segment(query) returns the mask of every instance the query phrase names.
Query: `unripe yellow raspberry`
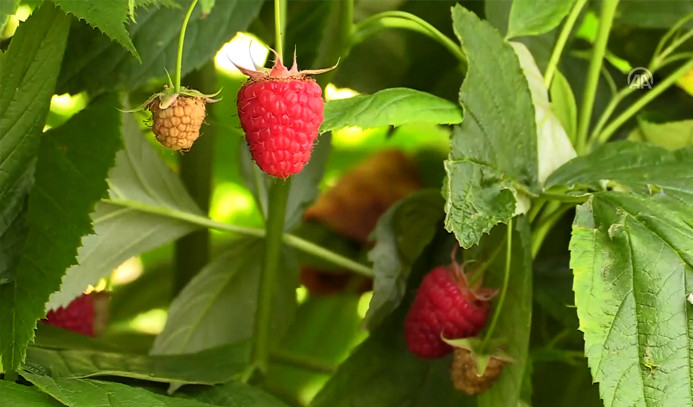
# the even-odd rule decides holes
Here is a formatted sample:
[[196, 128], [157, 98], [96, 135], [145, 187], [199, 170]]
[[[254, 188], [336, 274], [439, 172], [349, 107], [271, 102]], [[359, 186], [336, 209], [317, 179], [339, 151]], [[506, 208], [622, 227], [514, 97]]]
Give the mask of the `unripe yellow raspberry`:
[[470, 395], [477, 395], [482, 393], [489, 389], [500, 376], [506, 362], [503, 358], [491, 356], [485, 371], [482, 375], [478, 374], [474, 356], [470, 350], [462, 348], [455, 348], [453, 361], [451, 365], [451, 377], [454, 387]]
[[192, 146], [195, 141], [200, 135], [200, 129], [206, 115], [206, 105], [205, 98], [201, 97], [191, 96], [181, 94], [177, 96], [173, 102], [165, 108], [162, 108], [158, 98], [151, 101], [146, 107], [152, 112], [152, 130], [155, 135], [157, 140], [165, 147], [175, 150], [180, 150], [187, 152]]

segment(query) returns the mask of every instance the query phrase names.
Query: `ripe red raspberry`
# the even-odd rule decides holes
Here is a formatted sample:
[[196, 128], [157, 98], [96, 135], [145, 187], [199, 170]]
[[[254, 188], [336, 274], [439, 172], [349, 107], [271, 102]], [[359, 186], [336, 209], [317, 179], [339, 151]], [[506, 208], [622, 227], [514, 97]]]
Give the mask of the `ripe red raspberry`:
[[76, 298], [66, 307], [62, 307], [48, 312], [46, 317], [43, 321], [49, 324], [73, 331], [84, 335], [95, 336], [102, 332], [105, 327], [108, 316], [108, 294], [104, 292], [94, 292], [89, 294], [83, 294]]
[[468, 286], [466, 277], [456, 263], [449, 267], [440, 267], [433, 270], [425, 276], [418, 290], [405, 321], [405, 337], [409, 351], [421, 358], [429, 359], [442, 357], [452, 352], [452, 347], [441, 339], [441, 335], [448, 339], [466, 338], [477, 335], [485, 325], [490, 304], [490, 298], [494, 295], [490, 289], [471, 290]]
[[324, 103], [321, 96], [322, 90], [315, 80], [305, 75], [325, 72], [330, 69], [298, 71], [295, 58], [292, 68], [288, 70], [277, 55], [277, 61], [269, 73], [236, 67], [250, 78], [239, 90], [237, 98], [237, 106], [241, 125], [246, 134], [246, 138], [253, 159], [264, 172], [277, 177], [285, 178], [301, 171], [309, 160], [314, 141], [317, 137], [319, 127], [323, 120], [323, 111]]

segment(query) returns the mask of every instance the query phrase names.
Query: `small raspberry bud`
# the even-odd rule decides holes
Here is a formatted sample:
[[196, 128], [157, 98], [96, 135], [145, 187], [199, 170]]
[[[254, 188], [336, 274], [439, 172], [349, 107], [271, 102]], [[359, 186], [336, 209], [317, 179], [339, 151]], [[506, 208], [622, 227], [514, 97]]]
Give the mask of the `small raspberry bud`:
[[454, 353], [453, 361], [451, 365], [451, 379], [455, 387], [469, 395], [477, 395], [482, 393], [489, 389], [500, 376], [506, 361], [502, 358], [494, 356], [490, 356], [487, 366], [483, 374], [479, 375], [474, 355], [469, 349], [459, 348], [455, 348]]
[[152, 130], [155, 135], [157, 140], [164, 146], [171, 149], [176, 150], [188, 151], [200, 135], [200, 129], [206, 115], [206, 105], [205, 98], [181, 94], [176, 96], [170, 105], [163, 107], [159, 99], [157, 97], [146, 106], [152, 113], [152, 119], [153, 121]]

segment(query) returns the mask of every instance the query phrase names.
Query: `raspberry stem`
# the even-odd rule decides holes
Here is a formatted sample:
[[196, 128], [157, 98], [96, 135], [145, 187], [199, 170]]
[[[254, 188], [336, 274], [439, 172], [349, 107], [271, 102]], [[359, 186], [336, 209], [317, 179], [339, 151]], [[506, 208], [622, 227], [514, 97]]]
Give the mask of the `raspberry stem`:
[[496, 305], [492, 319], [488, 329], [484, 337], [482, 344], [481, 349], [486, 350], [494, 331], [503, 308], [504, 303], [508, 287], [512, 256], [512, 244], [513, 222], [512, 217], [508, 223], [507, 227], [506, 248], [506, 257], [503, 284], [499, 299]]
[[[260, 283], [254, 327], [252, 354], [253, 365], [257, 366], [262, 373], [267, 372], [269, 359], [271, 322], [272, 318], [272, 302], [281, 255], [284, 231], [286, 208], [289, 192], [291, 188], [291, 177], [284, 180], [274, 178], [269, 191], [266, 226], [264, 259], [260, 279]], [[275, 24], [275, 44], [278, 60], [283, 57], [284, 41], [284, 34], [286, 19], [287, 0], [274, 0]]]
[[269, 205], [266, 225], [265, 246], [263, 265], [260, 277], [260, 283], [254, 329], [253, 342], [253, 362], [262, 372], [266, 372], [269, 355], [269, 346], [272, 311], [272, 302], [281, 255], [282, 248], [286, 205], [291, 184], [291, 178], [285, 180], [275, 179], [269, 191]]
[[179, 37], [178, 51], [177, 56], [175, 77], [174, 88], [175, 93], [179, 93], [181, 86], [181, 79], [183, 48], [186, 30], [190, 18], [193, 10], [197, 4], [198, 0], [193, 0], [184, 18], [181, 29]]

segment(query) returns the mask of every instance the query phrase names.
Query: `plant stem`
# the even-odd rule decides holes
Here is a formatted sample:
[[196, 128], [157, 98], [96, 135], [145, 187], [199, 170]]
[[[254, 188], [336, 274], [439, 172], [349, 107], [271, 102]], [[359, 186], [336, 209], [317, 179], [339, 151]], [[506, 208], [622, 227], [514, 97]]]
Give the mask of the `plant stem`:
[[291, 184], [291, 178], [284, 180], [276, 179], [270, 189], [268, 215], [266, 225], [264, 260], [260, 278], [260, 283], [254, 328], [253, 343], [253, 362], [263, 372], [267, 371], [269, 352], [270, 331], [272, 315], [272, 299], [275, 291], [276, 279], [282, 254], [282, 246], [286, 205]]
[[283, 59], [284, 55], [284, 41], [283, 41], [285, 30], [286, 24], [286, 20], [287, 0], [274, 0], [275, 14], [274, 13], [275, 21], [275, 45], [277, 54]]
[[482, 349], [486, 350], [489, 342], [492, 337], [494, 331], [501, 314], [503, 307], [508, 287], [510, 273], [512, 254], [512, 244], [513, 222], [512, 217], [507, 224], [506, 249], [506, 257], [503, 284], [498, 302], [496, 305], [491, 322], [482, 343]]
[[467, 58], [461, 47], [428, 22], [412, 14], [401, 11], [386, 11], [374, 15], [357, 24], [354, 30], [351, 43], [352, 46], [361, 42], [368, 37], [385, 28], [396, 28], [405, 29], [421, 33], [436, 41], [451, 52], [459, 61], [465, 72], [468, 64]]
[[[264, 258], [261, 272], [254, 326], [252, 354], [252, 364], [262, 372], [266, 374], [269, 362], [270, 340], [270, 334], [272, 323], [272, 302], [274, 295], [277, 276], [282, 255], [282, 249], [287, 201], [291, 187], [291, 178], [283, 179], [274, 178], [269, 190], [267, 219], [265, 226], [266, 233], [265, 237]], [[274, 0], [275, 24], [275, 41], [276, 51], [280, 60], [284, 55], [284, 37], [286, 18], [287, 0]]]
[[564, 24], [555, 46], [554, 48], [544, 75], [544, 84], [547, 89], [549, 88], [556, 71], [556, 68], [571, 32], [582, 10], [587, 2], [587, 0], [578, 0], [571, 11]]
[[611, 27], [619, 0], [603, 0], [597, 36], [594, 46], [590, 63], [583, 96], [579, 119], [576, 143], [576, 149], [579, 155], [585, 152], [586, 142], [593, 110], [600, 72], [606, 49]]
[[336, 370], [336, 366], [328, 362], [309, 356], [281, 350], [273, 350], [270, 355], [271, 361], [286, 364], [306, 370], [320, 373], [333, 374]]
[[683, 75], [693, 68], [693, 57], [663, 81], [652, 89], [647, 91], [643, 96], [630, 106], [610, 123], [597, 137], [598, 144], [605, 143], [623, 124], [654, 99], [674, 84]]
[[[252, 228], [217, 222], [206, 217], [170, 208], [147, 204], [135, 201], [114, 198], [102, 200], [105, 203], [119, 206], [133, 210], [153, 214], [183, 221], [204, 227], [216, 230], [234, 233], [247, 236], [261, 238], [266, 235], [265, 230], [256, 228]], [[325, 260], [343, 268], [364, 276], [372, 278], [374, 273], [370, 268], [360, 263], [330, 251], [316, 244], [303, 239], [297, 236], [285, 233], [283, 236], [283, 242], [289, 246], [306, 253]], [[101, 222], [107, 219], [107, 217], [96, 219], [95, 223]]]
[[[212, 160], [214, 149], [214, 127], [204, 123], [201, 130], [204, 134], [196, 143], [194, 149], [180, 157], [180, 178], [190, 195], [203, 212], [207, 213], [209, 209], [211, 190]], [[189, 234], [178, 239], [175, 244], [175, 260], [174, 297], [183, 288], [208, 261], [209, 253], [209, 232], [206, 228]], [[216, 80], [216, 68], [212, 59], [201, 68], [187, 75], [187, 80], [191, 86], [205, 93], [212, 93]]]
[[537, 226], [532, 232], [531, 247], [532, 259], [535, 259], [546, 237], [557, 221], [570, 209], [575, 206], [571, 204], [560, 205], [557, 201], [552, 201], [546, 208], [546, 212], [538, 219]]
[[183, 50], [185, 35], [188, 23], [193, 10], [199, 0], [193, 0], [187, 12], [183, 21], [179, 37], [178, 52], [177, 54], [176, 69], [174, 86], [174, 90], [176, 93], [180, 92], [181, 84], [182, 59], [183, 55]]

